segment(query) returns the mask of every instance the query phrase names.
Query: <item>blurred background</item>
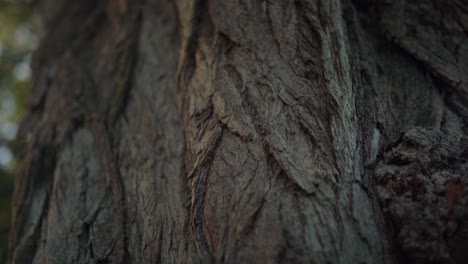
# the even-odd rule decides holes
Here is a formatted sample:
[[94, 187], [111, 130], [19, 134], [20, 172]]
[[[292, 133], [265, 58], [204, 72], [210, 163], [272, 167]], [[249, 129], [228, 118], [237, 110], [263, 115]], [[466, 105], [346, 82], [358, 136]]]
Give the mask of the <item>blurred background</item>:
[[32, 25], [30, 1], [24, 0], [0, 0], [0, 263], [5, 263], [8, 249], [8, 235], [10, 227], [11, 217], [11, 198], [13, 190], [13, 178], [19, 167], [19, 163], [18, 156], [21, 151], [21, 145], [15, 138], [19, 122], [23, 114], [24, 110], [26, 95], [29, 89], [31, 73], [30, 66], [31, 52], [35, 48], [37, 41]]

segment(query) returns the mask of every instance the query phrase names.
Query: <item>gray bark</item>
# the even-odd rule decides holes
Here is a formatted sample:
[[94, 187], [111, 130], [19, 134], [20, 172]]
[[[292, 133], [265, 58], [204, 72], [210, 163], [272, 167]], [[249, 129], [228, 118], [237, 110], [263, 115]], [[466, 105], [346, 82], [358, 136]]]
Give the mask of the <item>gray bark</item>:
[[467, 219], [468, 145], [466, 124], [468, 115], [468, 2], [461, 0], [376, 1], [366, 0], [241, 0], [52, 1], [39, 0], [35, 7], [42, 22], [42, 42], [34, 57], [34, 77], [29, 110], [20, 132], [28, 144], [16, 183], [10, 263], [463, 263], [468, 239]]

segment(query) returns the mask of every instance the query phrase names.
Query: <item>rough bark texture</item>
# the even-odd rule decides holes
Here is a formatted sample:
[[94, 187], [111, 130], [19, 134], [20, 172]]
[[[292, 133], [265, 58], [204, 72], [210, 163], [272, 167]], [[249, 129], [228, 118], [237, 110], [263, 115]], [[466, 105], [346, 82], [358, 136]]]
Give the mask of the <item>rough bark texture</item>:
[[22, 125], [21, 134], [28, 142], [21, 173], [17, 178], [14, 209], [14, 229], [11, 235], [10, 263], [464, 263], [468, 243], [467, 212], [468, 160], [467, 128], [468, 113], [468, 2], [461, 0], [403, 0], [383, 1], [361, 0], [191, 0], [101, 1], [41, 0], [36, 2], [36, 9], [43, 22], [42, 42], [34, 58], [34, 78], [29, 113]]

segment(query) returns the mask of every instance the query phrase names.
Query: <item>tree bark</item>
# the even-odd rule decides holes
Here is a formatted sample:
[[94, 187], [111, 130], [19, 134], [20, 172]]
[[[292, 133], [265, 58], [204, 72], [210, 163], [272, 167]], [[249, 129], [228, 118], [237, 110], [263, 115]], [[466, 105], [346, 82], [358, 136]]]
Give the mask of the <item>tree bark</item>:
[[28, 113], [19, 132], [27, 143], [21, 171], [16, 180], [10, 263], [464, 263], [468, 243], [467, 217], [468, 151], [467, 129], [468, 115], [468, 3], [463, 0], [397, 0], [393, 1], [351, 0], [188, 0], [104, 1], [38, 0], [35, 9], [42, 22], [42, 41], [33, 59], [33, 82]]

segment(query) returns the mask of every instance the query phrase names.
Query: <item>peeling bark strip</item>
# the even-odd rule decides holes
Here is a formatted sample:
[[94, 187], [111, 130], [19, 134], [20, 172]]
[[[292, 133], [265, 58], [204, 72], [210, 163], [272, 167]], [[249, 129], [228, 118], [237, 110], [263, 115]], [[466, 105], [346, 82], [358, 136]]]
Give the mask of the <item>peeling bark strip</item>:
[[466, 123], [468, 119], [468, 51], [468, 5], [461, 1], [279, 0], [232, 0], [59, 1], [39, 0], [35, 6], [44, 30], [41, 44], [34, 57], [33, 67], [34, 77], [29, 111], [21, 127], [21, 135], [28, 143], [21, 173], [17, 176], [10, 263], [464, 263], [468, 236], [467, 214], [468, 152]]

